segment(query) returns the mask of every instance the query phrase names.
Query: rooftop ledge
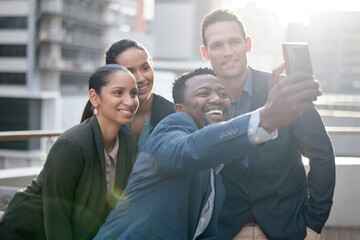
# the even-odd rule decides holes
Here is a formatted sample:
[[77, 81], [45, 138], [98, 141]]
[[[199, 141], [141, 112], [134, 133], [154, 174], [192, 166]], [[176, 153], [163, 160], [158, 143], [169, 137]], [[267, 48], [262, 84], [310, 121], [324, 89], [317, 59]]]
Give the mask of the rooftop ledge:
[[[35, 167], [16, 168], [4, 169], [0, 169], [0, 179], [15, 178], [20, 177], [24, 177], [37, 176], [40, 171], [41, 171], [42, 167], [43, 166], [37, 166]], [[360, 157], [336, 157], [335, 159], [336, 165], [360, 165]], [[304, 157], [303, 160], [304, 165], [309, 165], [309, 161], [308, 159]]]

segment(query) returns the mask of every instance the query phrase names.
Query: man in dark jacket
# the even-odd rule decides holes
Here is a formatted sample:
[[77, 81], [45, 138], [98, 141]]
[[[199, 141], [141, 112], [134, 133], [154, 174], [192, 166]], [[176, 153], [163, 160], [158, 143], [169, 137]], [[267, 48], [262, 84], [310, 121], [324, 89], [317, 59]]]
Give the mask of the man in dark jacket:
[[[335, 171], [334, 154], [331, 142], [327, 134], [321, 118], [315, 108], [309, 108], [295, 121], [278, 129], [278, 136], [274, 141], [270, 141], [266, 146], [248, 154], [241, 159], [228, 163], [221, 172], [226, 191], [226, 199], [219, 221], [219, 240], [232, 239], [237, 235], [236, 239], [259, 239], [294, 240], [317, 239], [330, 213], [335, 183]], [[242, 23], [236, 15], [226, 9], [220, 9], [212, 12], [205, 17], [202, 24], [202, 35], [203, 45], [201, 49], [203, 58], [210, 61], [215, 74], [228, 91], [231, 103], [231, 118], [254, 110], [265, 104], [268, 94], [268, 85], [271, 78], [271, 73], [256, 70], [247, 66], [247, 54], [251, 49], [251, 39], [246, 34]], [[302, 162], [302, 155], [309, 158], [310, 170], [307, 176]], [[298, 73], [284, 78], [280, 82], [292, 77], [303, 75], [304, 80], [312, 80], [314, 76]], [[258, 232], [263, 238], [245, 238], [247, 232]]]

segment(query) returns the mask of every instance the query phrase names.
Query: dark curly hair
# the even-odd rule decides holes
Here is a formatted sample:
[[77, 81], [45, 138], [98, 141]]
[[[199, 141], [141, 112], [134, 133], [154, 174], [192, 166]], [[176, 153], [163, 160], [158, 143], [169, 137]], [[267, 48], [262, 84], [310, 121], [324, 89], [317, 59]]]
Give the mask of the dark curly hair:
[[106, 64], [116, 64], [116, 59], [119, 55], [125, 51], [130, 48], [135, 48], [145, 52], [148, 58], [151, 59], [149, 54], [146, 48], [138, 42], [132, 39], [122, 39], [118, 41], [113, 43], [110, 47], [106, 49], [105, 54], [105, 60]]
[[187, 80], [195, 76], [201, 75], [205, 75], [207, 74], [211, 75], [216, 76], [212, 69], [208, 68], [198, 68], [189, 72], [184, 73], [176, 78], [173, 84], [172, 92], [174, 103], [177, 104], [183, 103], [183, 97], [185, 88], [185, 84]]

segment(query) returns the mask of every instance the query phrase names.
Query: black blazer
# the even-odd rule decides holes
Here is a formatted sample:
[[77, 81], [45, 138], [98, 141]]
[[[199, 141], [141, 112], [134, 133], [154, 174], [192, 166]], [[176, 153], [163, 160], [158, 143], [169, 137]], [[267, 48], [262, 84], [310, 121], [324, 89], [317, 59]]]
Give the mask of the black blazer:
[[167, 116], [173, 113], [175, 113], [174, 103], [173, 103], [161, 96], [154, 93], [153, 94], [153, 98], [152, 107], [151, 118], [150, 122], [153, 127], [153, 130], [161, 120]]
[[[17, 193], [9, 205], [0, 222], [0, 239], [45, 239], [45, 232], [47, 239], [92, 239], [113, 207], [106, 198], [107, 192], [105, 169], [104, 148], [101, 131], [97, 119], [93, 117], [65, 131], [56, 141], [50, 151], [43, 169], [37, 178], [22, 192]], [[118, 153], [117, 170], [114, 195], [119, 196], [127, 184], [127, 180], [132, 168], [132, 161], [137, 151], [137, 143], [127, 131], [121, 128], [119, 135], [120, 144]]]
[[[249, 165], [247, 169], [237, 160], [227, 164], [221, 172], [226, 192], [226, 200], [219, 221], [219, 239], [224, 240], [233, 238], [246, 223], [250, 215], [254, 216], [258, 224], [269, 239], [284, 240], [303, 240], [306, 234], [306, 226], [319, 233], [327, 220], [330, 212], [335, 183], [335, 168], [333, 148], [322, 121], [316, 109], [306, 110], [294, 123], [278, 129], [278, 137], [274, 140], [270, 141], [263, 147], [254, 152], [249, 154]], [[265, 104], [268, 93], [268, 81], [272, 74], [252, 69], [253, 77], [252, 110], [259, 108]], [[310, 159], [310, 171], [307, 177], [302, 161], [302, 155]]]

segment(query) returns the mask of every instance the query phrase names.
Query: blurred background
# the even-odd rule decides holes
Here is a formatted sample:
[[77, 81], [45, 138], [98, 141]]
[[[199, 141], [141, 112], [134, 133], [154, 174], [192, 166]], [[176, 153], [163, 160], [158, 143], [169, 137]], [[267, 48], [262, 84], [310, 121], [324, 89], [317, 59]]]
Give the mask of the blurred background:
[[[203, 61], [199, 50], [201, 44], [200, 25], [205, 14], [219, 7], [226, 7], [238, 14], [244, 22], [247, 34], [252, 38], [253, 47], [249, 55], [249, 65], [255, 68], [271, 71], [283, 61], [281, 46], [282, 42], [309, 42], [315, 76], [321, 83], [325, 94], [317, 100], [317, 106], [328, 129], [333, 142], [337, 158], [337, 190], [334, 203], [342, 207], [335, 207], [328, 222], [329, 226], [356, 229], [360, 226], [360, 209], [356, 201], [360, 196], [360, 190], [348, 190], [360, 183], [358, 176], [360, 152], [360, 6], [349, 0], [336, 1], [306, 0], [299, 1], [281, 0], [264, 1], [236, 0], [0, 0], [0, 132], [9, 131], [39, 130], [60, 132], [80, 122], [83, 108], [88, 98], [88, 78], [93, 70], [104, 64], [104, 50], [113, 42], [121, 38], [134, 38], [147, 47], [153, 59], [155, 72], [155, 91], [171, 100], [171, 85], [176, 76], [186, 71], [209, 64]], [[34, 138], [18, 141], [0, 139], [0, 169], [14, 170], [11, 174], [7, 171], [0, 171], [0, 179], [6, 179], [8, 185], [16, 185], [10, 177], [14, 175], [25, 176], [19, 169], [35, 169], [30, 175], [37, 174], [54, 139], [49, 134], [44, 138]]]

